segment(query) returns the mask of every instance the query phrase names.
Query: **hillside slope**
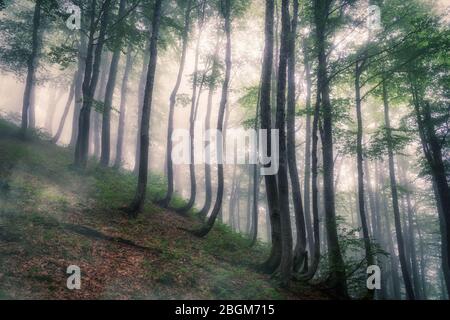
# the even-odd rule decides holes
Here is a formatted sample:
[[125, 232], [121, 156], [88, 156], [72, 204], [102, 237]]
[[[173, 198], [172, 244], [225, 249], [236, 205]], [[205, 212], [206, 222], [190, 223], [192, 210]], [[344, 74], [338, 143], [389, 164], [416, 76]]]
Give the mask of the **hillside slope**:
[[[0, 118], [0, 298], [7, 299], [324, 299], [325, 295], [309, 287], [301, 287], [297, 284], [289, 291], [279, 289], [276, 282], [268, 277], [255, 271], [255, 265], [261, 262], [267, 254], [267, 248], [261, 244], [254, 248], [249, 248], [247, 239], [230, 231], [225, 225], [217, 225], [206, 239], [197, 238], [182, 229], [194, 228], [198, 222], [193, 216], [186, 217], [155, 207], [148, 201], [144, 213], [135, 220], [130, 220], [118, 209], [132, 199], [136, 179], [132, 174], [111, 169], [99, 169], [93, 161], [85, 173], [75, 172], [70, 166], [72, 159], [71, 150], [57, 146], [36, 137], [24, 142], [15, 137], [17, 127]], [[81, 267], [81, 290], [67, 290], [66, 285], [66, 268], [73, 264]], [[154, 197], [161, 193], [162, 185], [157, 177], [151, 176], [150, 196]]]

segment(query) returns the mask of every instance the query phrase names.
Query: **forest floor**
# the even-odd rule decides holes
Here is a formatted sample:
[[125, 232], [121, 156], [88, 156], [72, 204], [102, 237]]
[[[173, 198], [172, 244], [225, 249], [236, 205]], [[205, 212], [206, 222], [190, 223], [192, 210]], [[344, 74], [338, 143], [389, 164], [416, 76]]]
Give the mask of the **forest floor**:
[[[251, 249], [248, 239], [232, 231], [224, 224], [217, 224], [206, 238], [197, 238], [185, 230], [195, 228], [200, 223], [194, 214], [183, 216], [154, 206], [150, 199], [146, 204], [144, 213], [134, 220], [128, 219], [120, 209], [132, 199], [136, 182], [135, 176], [128, 172], [111, 169], [101, 169], [92, 161], [83, 174], [71, 168], [72, 150], [54, 145], [36, 134], [25, 142], [16, 137], [18, 127], [0, 118], [0, 299], [327, 299], [326, 294], [313, 287], [296, 283], [288, 290], [280, 289], [276, 280], [256, 271], [256, 267], [268, 255], [268, 247], [260, 243]], [[69, 290], [66, 286], [67, 277], [66, 270], [69, 265], [78, 265], [81, 270], [81, 290]], [[150, 176], [149, 199], [159, 197], [164, 190], [161, 178]]]

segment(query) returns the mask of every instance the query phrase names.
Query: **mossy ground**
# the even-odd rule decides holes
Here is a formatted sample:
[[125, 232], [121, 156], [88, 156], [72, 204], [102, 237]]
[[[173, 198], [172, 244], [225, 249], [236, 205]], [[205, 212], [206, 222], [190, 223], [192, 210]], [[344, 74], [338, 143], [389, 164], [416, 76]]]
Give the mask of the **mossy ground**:
[[[185, 230], [195, 228], [199, 222], [193, 215], [183, 216], [160, 208], [150, 201], [163, 194], [164, 188], [161, 177], [151, 176], [149, 180], [149, 196], [143, 213], [132, 221], [119, 209], [129, 203], [133, 196], [136, 180], [135, 176], [129, 172], [99, 168], [93, 160], [84, 173], [71, 169], [72, 153], [70, 149], [59, 147], [35, 136], [23, 141], [16, 137], [17, 127], [7, 121], [0, 120], [0, 299], [320, 299], [325, 297], [314, 288], [294, 286], [290, 291], [279, 289], [277, 281], [256, 271], [255, 266], [264, 260], [268, 253], [268, 248], [262, 243], [250, 249], [248, 238], [231, 231], [226, 225], [217, 224], [206, 238], [197, 238]], [[66, 268], [73, 263], [81, 268], [81, 290], [67, 290], [66, 285]], [[134, 246], [94, 237], [66, 227], [72, 225], [87, 227], [108, 236], [126, 239], [138, 245]]]

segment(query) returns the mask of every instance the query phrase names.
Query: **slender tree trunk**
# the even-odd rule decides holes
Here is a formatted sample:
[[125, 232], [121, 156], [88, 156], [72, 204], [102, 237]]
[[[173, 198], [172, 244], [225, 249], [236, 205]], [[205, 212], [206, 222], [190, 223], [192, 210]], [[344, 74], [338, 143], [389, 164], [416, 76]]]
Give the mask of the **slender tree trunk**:
[[[361, 106], [361, 98], [360, 91], [361, 87], [360, 82], [360, 77], [366, 60], [362, 60], [356, 63], [355, 70], [355, 97], [357, 121], [357, 144], [356, 148], [357, 156], [358, 188], [358, 201], [360, 218], [362, 229], [367, 265], [370, 266], [374, 264], [374, 257], [372, 253], [371, 244], [368, 225], [367, 222], [365, 199], [364, 180], [363, 149], [362, 145], [363, 129]], [[374, 294], [374, 290], [368, 290], [367, 294], [369, 298], [373, 298]]]
[[190, 184], [190, 196], [188, 201], [186, 205], [181, 208], [176, 208], [177, 212], [186, 213], [194, 207], [197, 191], [196, 185], [195, 162], [194, 156], [195, 152], [194, 148], [195, 146], [195, 132], [196, 106], [200, 98], [202, 86], [198, 84], [198, 69], [200, 49], [202, 35], [204, 23], [204, 19], [205, 1], [203, 1], [203, 7], [199, 17], [198, 28], [198, 37], [195, 52], [193, 81], [191, 101], [190, 119], [189, 120], [190, 124], [189, 128], [190, 148], [190, 162], [189, 166]]
[[27, 75], [25, 84], [25, 88], [23, 98], [22, 116], [21, 127], [21, 137], [26, 138], [28, 126], [29, 126], [29, 116], [32, 92], [34, 85], [36, 69], [37, 61], [39, 53], [40, 41], [41, 41], [40, 36], [41, 37], [39, 28], [41, 23], [41, 10], [42, 0], [37, 0], [34, 8], [32, 37], [31, 52], [27, 60]]
[[75, 81], [74, 94], [74, 109], [72, 121], [72, 129], [71, 133], [70, 146], [75, 147], [76, 141], [78, 134], [78, 124], [80, 111], [82, 104], [82, 87], [86, 64], [86, 53], [87, 47], [86, 38], [81, 31], [79, 35], [80, 38], [79, 43], [77, 69], [77, 77]]
[[[270, 133], [271, 127], [271, 83], [273, 64], [274, 24], [274, 0], [267, 0], [265, 4], [265, 44], [261, 78], [261, 92], [260, 111], [261, 129], [268, 131], [265, 136], [267, 147], [266, 151], [267, 155], [272, 155]], [[282, 245], [281, 238], [280, 213], [279, 209], [277, 183], [275, 175], [265, 175], [264, 177], [266, 186], [267, 208], [271, 228], [270, 237], [272, 245], [270, 254], [267, 260], [263, 263], [262, 268], [266, 273], [272, 273], [277, 269], [280, 264], [281, 260]]]
[[321, 100], [323, 115], [323, 128], [321, 136], [322, 145], [323, 161], [324, 203], [329, 262], [331, 271], [330, 284], [335, 291], [337, 296], [345, 299], [348, 298], [346, 279], [345, 265], [342, 256], [338, 238], [335, 206], [334, 175], [333, 138], [332, 121], [333, 123], [332, 108], [330, 98], [330, 91], [327, 70], [326, 38], [327, 36], [327, 21], [330, 10], [331, 1], [314, 1], [314, 16], [316, 28], [316, 35], [318, 58], [318, 62], [317, 81], [319, 90], [321, 94]]
[[295, 76], [295, 69], [296, 61], [295, 56], [296, 52], [295, 45], [297, 29], [298, 9], [298, 0], [293, 0], [293, 12], [289, 35], [288, 58], [288, 82], [287, 105], [287, 159], [291, 184], [296, 226], [296, 244], [294, 252], [294, 270], [296, 271], [300, 269], [304, 262], [306, 251], [306, 228], [300, 186], [297, 164], [295, 136], [295, 111], [296, 99]]
[[224, 22], [224, 28], [226, 36], [225, 65], [225, 75], [222, 87], [222, 92], [217, 123], [217, 132], [219, 133], [217, 139], [217, 159], [218, 163], [217, 174], [218, 174], [217, 179], [218, 183], [216, 200], [210, 216], [209, 217], [205, 225], [199, 230], [194, 233], [201, 237], [206, 236], [212, 228], [217, 217], [221, 209], [222, 205], [224, 186], [223, 161], [223, 140], [221, 137], [223, 126], [225, 109], [228, 102], [229, 86], [231, 74], [231, 68], [232, 64], [231, 57], [231, 0], [224, 0], [223, 12]]
[[[320, 112], [320, 92], [317, 88], [316, 104], [315, 104], [313, 121], [312, 132], [311, 166], [312, 203], [313, 225], [313, 233], [314, 237], [313, 241], [313, 245], [310, 249], [311, 262], [309, 266], [306, 260], [305, 262], [305, 269], [302, 271], [301, 278], [306, 281], [312, 279], [317, 271], [319, 265], [321, 248], [320, 230], [319, 207], [318, 184], [318, 131]], [[305, 259], [308, 260], [308, 255]]]
[[[70, 86], [68, 97], [64, 109], [57, 131], [54, 136], [52, 140], [55, 144], [60, 138], [67, 118], [74, 96], [76, 83], [78, 76], [78, 71], [74, 73], [74, 75], [73, 80]], [[74, 103], [74, 109], [76, 104], [77, 103]]]
[[427, 298], [427, 290], [426, 269], [426, 264], [424, 246], [424, 242], [422, 236], [421, 228], [416, 223], [418, 236], [419, 238], [419, 243], [420, 263], [420, 279], [422, 288], [421, 297], [424, 300], [428, 299]]
[[149, 61], [150, 57], [150, 42], [146, 42], [146, 49], [143, 56], [143, 63], [141, 73], [138, 90], [138, 98], [137, 111], [138, 115], [137, 119], [136, 142], [137, 140], [135, 151], [135, 156], [134, 173], [137, 174], [139, 173], [140, 149], [139, 143], [141, 134], [141, 130], [142, 108], [144, 96], [144, 92], [148, 70]]
[[407, 264], [401, 223], [396, 179], [395, 173], [394, 156], [393, 151], [391, 129], [390, 124], [389, 109], [388, 94], [386, 84], [387, 83], [383, 82], [383, 98], [386, 130], [388, 142], [389, 173], [392, 197], [392, 201], [394, 216], [395, 228], [396, 232], [400, 264], [401, 268], [406, 291], [407, 298], [411, 300], [415, 300], [415, 296], [410, 275]]
[[115, 168], [119, 168], [123, 161], [123, 147], [125, 131], [126, 119], [126, 115], [127, 107], [126, 109], [128, 90], [129, 75], [133, 67], [132, 48], [133, 47], [129, 46], [127, 51], [126, 62], [123, 76], [122, 81], [121, 90], [119, 116], [117, 137], [116, 154], [114, 165]]
[[[388, 245], [388, 250], [390, 254], [390, 272], [392, 279], [393, 290], [394, 298], [398, 300], [401, 299], [400, 286], [400, 281], [398, 271], [398, 266], [399, 262], [394, 248], [394, 244], [392, 230], [388, 212], [388, 208], [387, 197], [384, 191], [382, 197], [383, 209], [384, 217], [386, 225], [385, 225], [387, 241]], [[385, 180], [383, 168], [380, 173], [383, 184]]]
[[414, 288], [414, 291], [417, 299], [423, 299], [422, 296], [421, 278], [420, 280], [418, 261], [416, 250], [415, 230], [414, 223], [414, 212], [412, 206], [411, 199], [412, 185], [408, 182], [406, 173], [407, 169], [407, 162], [404, 158], [402, 169], [402, 178], [404, 186], [407, 190], [406, 191], [406, 219], [408, 223], [408, 236], [407, 234], [408, 243], [409, 255], [411, 263], [411, 270]]
[[[120, 58], [121, 54], [121, 49], [118, 45], [114, 50], [111, 61], [105, 95], [104, 100], [102, 116], [101, 144], [100, 165], [104, 167], [108, 167], [110, 160], [110, 152], [111, 148], [110, 144], [111, 134], [111, 113], [113, 98], [117, 75], [117, 71]], [[126, 0], [120, 0], [119, 5], [118, 15], [118, 19], [122, 19], [125, 12]], [[119, 39], [115, 39], [118, 41]]]
[[420, 98], [418, 90], [410, 79], [416, 119], [418, 125], [421, 142], [425, 158], [431, 170], [431, 174], [433, 181], [434, 192], [438, 210], [441, 229], [441, 246], [442, 264], [447, 292], [450, 293], [450, 247], [449, 243], [450, 225], [450, 188], [448, 184], [445, 165], [443, 159], [442, 146], [436, 133], [429, 103]]
[[85, 74], [83, 82], [83, 105], [80, 111], [79, 122], [79, 127], [75, 153], [75, 166], [83, 169], [86, 168], [88, 156], [90, 120], [91, 107], [93, 102], [93, 97], [98, 79], [101, 56], [106, 34], [106, 29], [108, 24], [111, 1], [109, 0], [105, 0], [101, 8], [102, 14], [100, 25], [100, 30], [95, 48], [95, 54], [93, 54], [95, 27], [95, 1], [92, 2], [91, 9], [91, 27], [89, 38], [86, 63]]
[[141, 125], [140, 126], [141, 130], [140, 141], [140, 153], [139, 170], [137, 190], [133, 201], [128, 209], [131, 217], [135, 218], [139, 212], [143, 210], [146, 194], [148, 174], [148, 161], [149, 141], [150, 119], [155, 73], [157, 61], [158, 43], [159, 31], [161, 16], [161, 10], [162, 0], [155, 0], [152, 24], [152, 30], [150, 42], [150, 56], [143, 100]]
[[180, 61], [177, 77], [175, 84], [170, 96], [168, 122], [167, 137], [166, 160], [167, 182], [167, 192], [164, 198], [159, 202], [163, 207], [167, 207], [171, 200], [173, 193], [173, 187], [174, 183], [173, 174], [173, 165], [171, 153], [172, 153], [172, 135], [174, 124], [174, 112], [176, 101], [177, 94], [180, 86], [184, 70], [187, 49], [189, 38], [189, 30], [191, 18], [192, 0], [188, 0], [185, 13], [184, 27], [183, 31], [182, 40], [181, 56]]
[[306, 91], [306, 96], [305, 100], [306, 110], [305, 143], [304, 178], [304, 211], [308, 245], [309, 249], [309, 255], [312, 256], [314, 246], [313, 229], [313, 225], [311, 217], [311, 203], [310, 201], [311, 197], [310, 193], [311, 177], [311, 110], [311, 96], [312, 82], [308, 50], [305, 39], [302, 42], [302, 49], [305, 69]]

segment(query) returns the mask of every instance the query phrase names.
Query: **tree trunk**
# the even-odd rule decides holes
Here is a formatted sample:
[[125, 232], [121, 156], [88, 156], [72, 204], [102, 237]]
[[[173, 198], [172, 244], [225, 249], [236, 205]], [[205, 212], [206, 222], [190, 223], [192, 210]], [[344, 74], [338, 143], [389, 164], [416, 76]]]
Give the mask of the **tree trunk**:
[[101, 15], [100, 30], [95, 48], [95, 54], [93, 54], [95, 27], [95, 1], [92, 1], [91, 8], [91, 21], [86, 63], [85, 74], [83, 82], [83, 105], [80, 111], [79, 122], [79, 127], [75, 153], [75, 166], [82, 169], [86, 168], [88, 156], [91, 106], [93, 102], [93, 97], [98, 80], [101, 56], [106, 34], [106, 30], [108, 23], [111, 0], [105, 0], [102, 6], [101, 11], [104, 13]]
[[289, 36], [288, 71], [288, 85], [287, 108], [287, 158], [291, 183], [296, 227], [296, 244], [294, 252], [294, 270], [297, 271], [301, 268], [304, 262], [306, 251], [306, 230], [304, 213], [302, 201], [299, 177], [297, 166], [295, 135], [295, 111], [296, 99], [295, 76], [295, 69], [296, 61], [295, 57], [296, 51], [295, 43], [296, 39], [298, 14], [298, 0], [293, 0], [293, 10], [292, 19]]
[[144, 92], [148, 70], [149, 61], [150, 57], [150, 42], [147, 41], [145, 46], [146, 48], [143, 57], [143, 63], [140, 78], [138, 90], [138, 94], [137, 115], [138, 113], [137, 122], [136, 139], [135, 156], [134, 173], [137, 174], [139, 173], [140, 145], [139, 144], [141, 133], [141, 127], [140, 129], [142, 114], [142, 108], [144, 96]]
[[126, 61], [124, 72], [122, 80], [121, 90], [119, 116], [117, 137], [116, 154], [114, 165], [115, 168], [120, 168], [123, 161], [123, 147], [125, 131], [126, 119], [126, 113], [127, 109], [126, 107], [128, 91], [128, 87], [129, 75], [132, 69], [133, 62], [132, 53], [132, 47], [128, 46], [127, 52]]
[[[388, 249], [390, 256], [390, 273], [385, 272], [386, 276], [390, 274], [392, 279], [393, 293], [395, 299], [399, 300], [401, 299], [400, 286], [400, 281], [398, 271], [398, 266], [399, 262], [394, 248], [393, 234], [389, 217], [388, 206], [387, 194], [383, 191], [381, 197], [383, 207], [383, 211], [385, 223], [386, 237], [386, 241]], [[383, 185], [380, 187], [384, 190], [385, 184], [385, 179], [383, 167], [379, 173]]]
[[395, 173], [394, 156], [393, 151], [391, 129], [390, 124], [389, 109], [388, 94], [386, 84], [387, 83], [383, 82], [383, 98], [385, 121], [388, 148], [389, 172], [390, 182], [391, 188], [395, 227], [396, 232], [400, 264], [401, 268], [406, 291], [407, 298], [411, 300], [415, 300], [415, 296], [408, 267], [407, 265], [405, 248], [402, 230], [399, 207], [397, 186]]
[[[274, 25], [274, 1], [268, 0], [265, 7], [265, 44], [261, 80], [261, 94], [260, 109], [261, 129], [266, 130], [267, 155], [272, 155], [270, 133], [271, 127], [271, 83], [273, 63]], [[273, 273], [279, 267], [281, 260], [282, 247], [279, 204], [278, 201], [278, 195], [276, 175], [264, 175], [266, 189], [267, 203], [271, 229], [271, 240], [272, 244], [270, 254], [267, 260], [262, 264], [262, 270], [267, 273]]]
[[431, 170], [431, 174], [433, 181], [434, 192], [438, 210], [441, 229], [441, 246], [442, 264], [447, 292], [450, 293], [450, 247], [449, 243], [450, 225], [450, 189], [448, 183], [445, 165], [443, 159], [442, 146], [436, 134], [436, 130], [434, 125], [429, 103], [420, 99], [418, 91], [411, 81], [411, 89], [413, 97], [413, 101], [422, 147], [426, 161]]
[[323, 160], [324, 205], [325, 213], [325, 221], [327, 237], [328, 253], [331, 272], [330, 279], [330, 285], [335, 291], [337, 296], [345, 299], [348, 298], [345, 267], [338, 239], [336, 218], [334, 185], [333, 181], [334, 177], [333, 137], [332, 123], [333, 119], [329, 84], [327, 72], [327, 55], [326, 53], [327, 21], [330, 9], [330, 1], [314, 1], [314, 16], [316, 28], [316, 34], [318, 58], [317, 83], [321, 96], [321, 102], [323, 114], [323, 128], [321, 136]]
[[161, 10], [162, 0], [156, 0], [154, 6], [154, 10], [153, 14], [150, 44], [150, 56], [147, 75], [147, 78], [144, 91], [144, 96], [142, 108], [142, 117], [140, 126], [141, 130], [140, 141], [139, 140], [140, 150], [139, 171], [137, 187], [135, 197], [129, 208], [130, 217], [135, 218], [139, 212], [143, 210], [146, 194], [148, 174], [148, 161], [149, 141], [150, 119], [154, 83], [156, 66], [157, 62], [158, 44], [159, 31], [161, 16]]
[[[108, 167], [110, 160], [110, 152], [111, 148], [110, 144], [111, 134], [111, 113], [113, 98], [117, 75], [117, 71], [120, 58], [121, 54], [121, 49], [119, 45], [114, 49], [111, 61], [105, 95], [104, 100], [102, 116], [101, 144], [101, 148], [100, 165], [103, 167]], [[120, 0], [119, 5], [118, 15], [118, 19], [122, 19], [125, 11], [126, 0]], [[114, 39], [117, 41], [121, 40], [120, 39]]]
[[[70, 86], [68, 97], [66, 103], [57, 131], [54, 136], [52, 140], [55, 144], [60, 138], [67, 118], [74, 96], [76, 83], [78, 76], [78, 71], [74, 73], [74, 75], [73, 80]], [[74, 103], [74, 109], [76, 104], [77, 103]]]
[[311, 203], [310, 201], [311, 197], [310, 193], [311, 177], [311, 110], [311, 93], [312, 83], [308, 49], [306, 45], [306, 41], [302, 40], [302, 49], [304, 61], [306, 86], [306, 96], [305, 100], [306, 110], [305, 143], [304, 178], [304, 212], [307, 235], [309, 255], [312, 257], [311, 252], [312, 254], [314, 246], [313, 227], [311, 216]]
[[29, 117], [31, 97], [35, 79], [36, 67], [38, 57], [39, 53], [40, 39], [41, 36], [39, 30], [41, 22], [41, 10], [42, 0], [37, 0], [34, 8], [32, 37], [31, 52], [27, 60], [27, 75], [25, 84], [25, 88], [23, 98], [22, 116], [21, 123], [21, 137], [26, 138], [28, 126], [29, 126]]
[[206, 236], [212, 228], [217, 217], [221, 209], [222, 205], [224, 186], [223, 161], [223, 141], [220, 137], [222, 132], [223, 126], [225, 109], [228, 102], [228, 95], [232, 64], [231, 57], [231, 0], [224, 0], [223, 16], [224, 18], [224, 26], [226, 37], [225, 64], [225, 75], [222, 87], [222, 92], [217, 123], [217, 130], [219, 134], [217, 140], [217, 157], [218, 165], [217, 172], [218, 176], [217, 179], [218, 183], [216, 200], [212, 211], [205, 225], [201, 229], [196, 231], [195, 234], [201, 237]]
[[72, 121], [71, 137], [70, 142], [70, 146], [75, 147], [76, 141], [78, 134], [78, 124], [80, 111], [82, 104], [82, 87], [85, 70], [86, 64], [86, 51], [87, 47], [86, 38], [82, 32], [79, 33], [80, 40], [78, 50], [77, 73], [77, 77], [75, 81], [74, 92], [74, 109]]
[[191, 18], [192, 0], [188, 0], [185, 13], [184, 27], [183, 31], [182, 40], [182, 45], [180, 62], [176, 81], [173, 89], [170, 96], [169, 107], [168, 123], [167, 136], [166, 159], [167, 183], [167, 192], [164, 198], [159, 203], [164, 207], [168, 207], [172, 197], [173, 193], [173, 187], [174, 183], [173, 174], [173, 165], [171, 153], [172, 153], [172, 135], [174, 124], [174, 112], [176, 101], [177, 94], [180, 86], [184, 70], [187, 49], [189, 38], [189, 30]]
[[[365, 62], [365, 58], [361, 58], [364, 59], [356, 63], [355, 70], [355, 97], [357, 121], [357, 144], [356, 148], [357, 156], [358, 188], [358, 201], [360, 218], [362, 229], [367, 265], [370, 266], [374, 264], [374, 257], [372, 253], [370, 236], [367, 221], [365, 201], [364, 179], [363, 152], [362, 142], [363, 132], [363, 128], [361, 106], [361, 101], [360, 88], [361, 90], [360, 79], [361, 73], [364, 67]], [[374, 294], [374, 290], [368, 290], [367, 294], [369, 298], [373, 298]]]

